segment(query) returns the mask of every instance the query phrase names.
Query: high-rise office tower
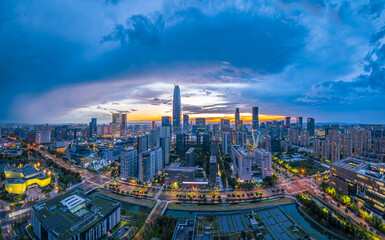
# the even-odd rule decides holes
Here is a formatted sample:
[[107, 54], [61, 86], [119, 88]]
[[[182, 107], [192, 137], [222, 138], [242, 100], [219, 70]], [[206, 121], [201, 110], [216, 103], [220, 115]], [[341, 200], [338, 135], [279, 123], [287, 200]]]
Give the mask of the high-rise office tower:
[[216, 185], [216, 181], [218, 172], [218, 167], [217, 160], [216, 156], [210, 156], [209, 171], [210, 169], [209, 178], [209, 182], [210, 186], [214, 186]]
[[222, 151], [224, 155], [230, 154], [231, 152], [231, 134], [228, 132], [223, 132], [222, 135]]
[[307, 131], [309, 132], [309, 136], [314, 136], [315, 130], [315, 123], [314, 118], [307, 118]]
[[123, 137], [127, 137], [127, 114], [123, 113], [125, 114], [121, 114], [121, 119], [120, 132], [120, 136]]
[[309, 132], [307, 131], [301, 131], [300, 134], [300, 144], [301, 146], [305, 146], [305, 147], [309, 146]]
[[138, 176], [139, 180], [145, 182], [151, 181], [154, 177], [156, 172], [156, 155], [155, 151], [148, 151], [148, 150], [141, 153], [139, 153], [139, 162], [138, 167], [139, 165]]
[[121, 127], [121, 114], [119, 113], [113, 113], [112, 116], [112, 135], [115, 137], [120, 137]]
[[196, 118], [196, 130], [198, 134], [204, 134], [206, 130], [206, 119], [204, 118]]
[[121, 156], [120, 174], [121, 173], [120, 177], [124, 179], [130, 178], [131, 177], [135, 178], [138, 177], [138, 167], [137, 154], [137, 150], [135, 149], [131, 149], [129, 150], [125, 150], [121, 153], [120, 158]]
[[287, 116], [286, 118], [285, 116], [285, 127], [289, 128], [290, 127], [290, 123], [291, 117]]
[[223, 132], [231, 131], [230, 130], [230, 119], [221, 119], [220, 127], [220, 131]]
[[188, 133], [189, 131], [189, 115], [185, 114], [183, 116], [183, 131], [184, 133]]
[[195, 148], [191, 148], [186, 152], [185, 157], [185, 166], [188, 167], [195, 167], [195, 158], [196, 152]]
[[208, 134], [203, 134], [203, 153], [209, 155], [210, 153], [210, 135]]
[[255, 161], [257, 165], [261, 168], [261, 173], [263, 178], [267, 176], [271, 176], [272, 170], [272, 165], [271, 154], [270, 152], [265, 150], [265, 149], [258, 148], [254, 150]]
[[156, 122], [154, 121], [152, 121], [152, 130], [154, 130], [155, 132], [156, 128]]
[[138, 154], [148, 150], [149, 146], [148, 148], [148, 135], [141, 135], [143, 136], [138, 136], [136, 139], [136, 146]]
[[314, 139], [313, 142], [313, 155], [318, 158], [321, 158], [321, 153], [322, 149], [321, 146], [322, 140], [318, 138], [316, 139]]
[[97, 120], [96, 118], [92, 118], [90, 123], [89, 124], [89, 137], [91, 138], [95, 138], [97, 135]]
[[176, 137], [176, 152], [178, 155], [182, 155], [183, 154], [185, 142], [184, 141], [184, 134], [177, 134]]
[[178, 133], [180, 133], [181, 128], [180, 124], [181, 118], [181, 105], [180, 90], [178, 85], [175, 85], [173, 99], [173, 132]]
[[259, 127], [259, 114], [258, 116], [259, 108], [257, 107], [253, 107], [252, 110], [252, 129], [257, 130]]
[[296, 120], [297, 128], [302, 129], [303, 123], [303, 117], [297, 117]]
[[171, 117], [167, 116], [162, 116], [161, 121], [162, 125], [161, 123], [162, 128], [164, 126], [171, 126]]
[[236, 145], [240, 145], [242, 148], [247, 149], [247, 133], [245, 132], [236, 132]]
[[237, 145], [233, 145], [232, 147], [231, 145], [231, 157], [233, 165], [234, 168], [238, 177], [241, 181], [249, 181], [251, 180], [252, 172], [252, 163], [254, 159], [254, 156], [249, 153], [244, 149]]
[[298, 145], [299, 136], [298, 129], [294, 128], [289, 128], [288, 133], [288, 139], [291, 144]]
[[159, 128], [159, 141], [160, 145], [162, 148], [162, 156], [163, 166], [169, 163], [169, 155], [171, 144], [170, 126], [163, 126]]
[[241, 128], [240, 123], [240, 112], [239, 108], [236, 108], [235, 113], [235, 131], [240, 131]]

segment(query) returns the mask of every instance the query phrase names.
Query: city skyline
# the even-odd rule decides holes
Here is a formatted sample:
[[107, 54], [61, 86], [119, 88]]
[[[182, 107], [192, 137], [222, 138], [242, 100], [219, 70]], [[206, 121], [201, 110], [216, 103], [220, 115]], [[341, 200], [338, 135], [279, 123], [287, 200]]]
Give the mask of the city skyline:
[[261, 114], [277, 116], [301, 116], [306, 114], [320, 122], [361, 123], [382, 123], [385, 113], [384, 106], [377, 104], [384, 101], [384, 53], [383, 15], [384, 5], [371, 1], [355, 1], [350, 3], [345, 1], [271, 1], [262, 3], [213, 1], [204, 3], [159, 1], [153, 2], [107, 1], [65, 1], [36, 2], [20, 1], [16, 2], [2, 1], [1, 6], [7, 14], [0, 16], [0, 32], [4, 37], [0, 41], [3, 50], [0, 55], [3, 60], [0, 76], [1, 85], [0, 96], [0, 123], [86, 123], [94, 117], [102, 122], [107, 121], [111, 112], [120, 111], [128, 113], [128, 120], [153, 120], [165, 115], [172, 115], [172, 85], [177, 83], [181, 87], [182, 113], [198, 117], [205, 113], [215, 118], [225, 114], [232, 114], [237, 107], [243, 111], [257, 105]]

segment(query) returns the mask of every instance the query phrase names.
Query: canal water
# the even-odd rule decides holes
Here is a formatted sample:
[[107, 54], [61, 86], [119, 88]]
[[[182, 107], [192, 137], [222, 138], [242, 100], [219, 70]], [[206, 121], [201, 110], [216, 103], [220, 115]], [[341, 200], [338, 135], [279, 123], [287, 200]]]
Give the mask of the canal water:
[[[301, 226], [307, 233], [311, 234], [313, 238], [320, 240], [342, 240], [342, 238], [339, 238], [331, 234], [312, 222], [312, 221], [306, 218], [300, 212], [296, 204], [290, 204], [286, 205], [282, 205], [280, 206], [291, 218], [295, 220], [297, 224]], [[194, 219], [196, 214], [204, 213], [207, 214], [208, 212], [191, 211], [179, 210], [167, 210], [165, 214], [167, 216], [172, 216], [176, 218], [181, 218]], [[209, 212], [215, 214], [220, 213], [224, 213], [224, 211], [217, 212]], [[237, 212], [241, 212], [239, 211], [229, 211], [228, 213]], [[249, 209], [248, 212], [253, 209]], [[243, 209], [242, 212], [246, 212]]]
[[121, 208], [131, 212], [137, 213], [139, 212], [148, 214], [150, 213], [152, 209], [151, 207], [139, 205], [123, 201], [117, 200], [121, 202]]

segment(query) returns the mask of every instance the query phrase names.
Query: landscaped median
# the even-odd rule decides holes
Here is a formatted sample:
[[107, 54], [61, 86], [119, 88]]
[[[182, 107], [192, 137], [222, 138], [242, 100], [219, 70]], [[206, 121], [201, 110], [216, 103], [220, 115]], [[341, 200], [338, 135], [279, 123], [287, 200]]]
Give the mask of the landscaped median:
[[26, 229], [28, 233], [32, 240], [33, 239], [38, 239], [34, 232], [33, 233], [32, 225], [28, 225], [26, 228]]
[[351, 239], [362, 239], [379, 240], [379, 238], [367, 230], [354, 226], [350, 221], [342, 220], [333, 215], [333, 214], [329, 209], [329, 212], [326, 208], [319, 205], [314, 201], [308, 197], [299, 193], [296, 197], [300, 203], [304, 206], [303, 210], [307, 213], [317, 222], [328, 229], [329, 229], [338, 234], [342, 235], [347, 236]]
[[275, 205], [281, 205], [297, 203], [294, 199], [285, 197], [277, 198], [259, 201], [260, 202], [251, 202], [231, 203], [227, 204], [223, 203], [213, 204], [201, 204], [179, 203], [173, 202], [168, 205], [168, 209], [173, 210], [179, 210], [202, 211], [225, 211], [240, 210], [257, 208]]
[[124, 194], [110, 192], [103, 189], [98, 189], [98, 190], [101, 194], [118, 200], [123, 201], [134, 204], [143, 206], [154, 207], [156, 202], [157, 201], [151, 200], [143, 199], [125, 196]]

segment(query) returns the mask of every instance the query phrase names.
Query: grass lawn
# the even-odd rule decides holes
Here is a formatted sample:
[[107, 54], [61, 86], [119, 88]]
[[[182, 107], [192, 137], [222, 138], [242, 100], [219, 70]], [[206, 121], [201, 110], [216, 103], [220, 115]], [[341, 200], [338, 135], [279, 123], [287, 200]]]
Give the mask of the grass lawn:
[[34, 239], [38, 239], [34, 232], [33, 233], [32, 225], [28, 225], [27, 228], [27, 229], [29, 233]]
[[250, 209], [264, 207], [274, 205], [279, 205], [296, 203], [297, 202], [293, 199], [289, 198], [282, 198], [280, 199], [263, 202], [254, 203], [242, 204], [219, 205], [183, 205], [179, 203], [171, 203], [168, 205], [168, 209], [175, 210], [180, 210], [201, 211], [226, 211], [237, 210]]

